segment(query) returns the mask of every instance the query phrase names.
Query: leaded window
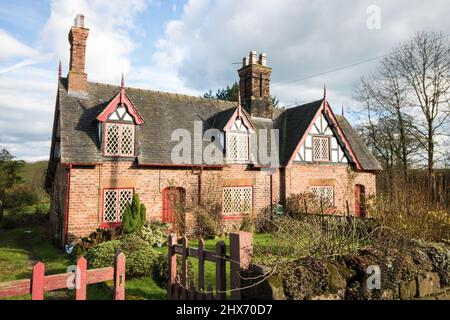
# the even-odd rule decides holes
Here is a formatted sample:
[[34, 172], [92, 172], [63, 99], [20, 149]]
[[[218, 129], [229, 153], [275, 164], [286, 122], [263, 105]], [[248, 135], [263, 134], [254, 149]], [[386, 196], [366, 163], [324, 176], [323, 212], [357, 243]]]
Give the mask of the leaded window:
[[330, 138], [324, 137], [313, 137], [313, 157], [315, 161], [330, 161], [329, 139]]
[[333, 207], [334, 199], [334, 193], [333, 186], [311, 186], [310, 189], [312, 195], [317, 202], [322, 204], [323, 208], [328, 208]]
[[223, 189], [223, 214], [244, 213], [249, 213], [252, 208], [252, 187], [227, 187]]
[[129, 203], [131, 204], [133, 195], [133, 189], [105, 189], [103, 196], [103, 223], [117, 223], [122, 221], [125, 208], [126, 204]]
[[105, 141], [104, 152], [106, 156], [134, 156], [135, 134], [135, 126], [129, 124], [111, 123], [107, 123], [105, 131]]

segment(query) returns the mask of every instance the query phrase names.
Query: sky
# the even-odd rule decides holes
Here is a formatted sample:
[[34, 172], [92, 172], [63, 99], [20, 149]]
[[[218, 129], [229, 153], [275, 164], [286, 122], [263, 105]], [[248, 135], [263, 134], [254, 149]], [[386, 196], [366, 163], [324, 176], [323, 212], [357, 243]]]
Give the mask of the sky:
[[[187, 94], [198, 96], [210, 89], [222, 88], [238, 80], [237, 71], [244, 57], [252, 50], [268, 53], [268, 66], [273, 68], [271, 80], [271, 91], [285, 107], [321, 99], [326, 84], [328, 100], [337, 114], [342, 110], [357, 112], [358, 104], [354, 98], [355, 86], [361, 77], [374, 71], [379, 57], [389, 53], [393, 47], [411, 37], [418, 31], [441, 31], [445, 34], [450, 33], [450, 6], [447, 0], [340, 0], [244, 0], [56, 0], [10, 1], [0, 0], [0, 147], [5, 147], [18, 158], [29, 161], [48, 160], [56, 95], [58, 64], [61, 60], [64, 76], [68, 73], [69, 53], [68, 33], [76, 15], [80, 13], [85, 14], [85, 26], [90, 29], [87, 44], [86, 71], [89, 81], [119, 84], [122, 72], [127, 86]], [[357, 119], [349, 112], [351, 123]]]

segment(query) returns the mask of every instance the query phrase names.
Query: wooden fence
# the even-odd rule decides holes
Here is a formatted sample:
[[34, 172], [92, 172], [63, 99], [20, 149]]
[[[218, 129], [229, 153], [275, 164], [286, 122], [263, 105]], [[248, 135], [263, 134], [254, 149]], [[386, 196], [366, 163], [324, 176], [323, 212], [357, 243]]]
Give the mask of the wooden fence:
[[[226, 262], [230, 261], [230, 285], [231, 299], [236, 300], [241, 299], [241, 270], [245, 269], [250, 265], [252, 256], [253, 241], [253, 237], [252, 233], [243, 232], [229, 234], [230, 252], [229, 256], [226, 253], [226, 246], [224, 241], [220, 241], [216, 243], [216, 251], [211, 251], [205, 250], [204, 239], [199, 239], [198, 248], [193, 248], [188, 246], [188, 239], [185, 237], [182, 238], [181, 244], [177, 244], [175, 236], [169, 236], [168, 247], [168, 263], [169, 267], [168, 288], [168, 298], [174, 300], [225, 300], [227, 297], [227, 266]], [[205, 261], [209, 261], [215, 263], [216, 275], [216, 290], [214, 291], [210, 283], [205, 290]], [[188, 279], [188, 257], [196, 258], [198, 262], [198, 282], [196, 287], [195, 279]], [[177, 275], [177, 254], [181, 256], [181, 275]]]
[[[76, 293], [75, 294], [76, 300], [86, 300], [86, 295], [87, 285], [97, 283], [114, 280], [114, 300], [125, 300], [125, 264], [126, 259], [124, 253], [118, 253], [115, 257], [115, 266], [103, 268], [87, 270], [87, 260], [83, 257], [79, 258], [77, 262], [77, 267], [74, 279]], [[45, 276], [45, 264], [41, 262], [37, 262], [33, 267], [32, 275], [31, 279], [18, 280], [0, 283], [0, 298], [3, 298], [31, 294], [33, 300], [43, 300], [45, 292], [61, 289], [68, 289], [68, 281], [70, 274], [65, 273]]]

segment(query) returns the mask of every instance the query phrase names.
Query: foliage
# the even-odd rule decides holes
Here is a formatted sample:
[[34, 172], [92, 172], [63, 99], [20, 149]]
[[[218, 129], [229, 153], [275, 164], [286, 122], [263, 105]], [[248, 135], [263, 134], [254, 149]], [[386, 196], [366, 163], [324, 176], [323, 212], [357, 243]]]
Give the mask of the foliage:
[[168, 231], [169, 225], [165, 223], [154, 221], [156, 222], [146, 222], [141, 230], [137, 234], [137, 236], [152, 246], [156, 246], [160, 247], [168, 242], [167, 241]]
[[4, 208], [8, 209], [12, 209], [16, 212], [20, 213], [26, 206], [30, 206], [38, 203], [39, 198], [36, 192], [30, 186], [26, 185], [19, 185], [10, 190], [10, 192], [6, 195], [4, 203]]
[[[167, 288], [168, 278], [168, 259], [167, 255], [162, 254], [157, 257], [153, 266], [152, 273], [152, 277], [156, 284], [161, 288]], [[194, 271], [192, 263], [189, 259], [188, 261], [187, 268], [187, 280], [189, 284], [191, 279], [195, 279]], [[181, 264], [182, 260], [180, 256], [177, 256], [177, 274], [181, 274], [182, 272]]]
[[[3, 219], [0, 224], [1, 228], [9, 230], [19, 228], [27, 228], [44, 225], [48, 220], [48, 216], [46, 210], [37, 208], [40, 208], [37, 206], [34, 213], [14, 213], [6, 215]], [[45, 212], [40, 211], [42, 210]]]
[[153, 264], [158, 254], [153, 248], [144, 241], [135, 235], [127, 235], [121, 240], [113, 240], [98, 244], [87, 251], [85, 255], [90, 268], [100, 268], [114, 265], [114, 257], [118, 251], [122, 251], [126, 257], [126, 272], [127, 276], [132, 277], [148, 276], [151, 272]]
[[243, 216], [242, 221], [240, 228], [241, 231], [252, 232], [252, 234], [255, 230], [257, 226], [257, 218], [256, 214], [252, 211]]
[[74, 247], [73, 254], [78, 257], [83, 255], [90, 249], [98, 244], [113, 240], [116, 240], [120, 238], [120, 234], [117, 230], [113, 229], [104, 229], [98, 228], [87, 237], [84, 237], [78, 240]]
[[146, 220], [146, 208], [144, 204], [140, 200], [138, 195], [134, 192], [131, 205], [127, 203], [125, 209], [123, 216], [123, 223], [122, 230], [124, 234], [127, 234], [137, 232], [141, 230]]
[[221, 215], [222, 207], [220, 203], [216, 201], [209, 199], [205, 199], [199, 204], [197, 203], [190, 208], [190, 211], [195, 219], [196, 223], [194, 233], [195, 235], [206, 239], [214, 237], [223, 234], [223, 223]]
[[[210, 88], [210, 90], [206, 92], [203, 96], [205, 98], [216, 99], [220, 100], [233, 101], [237, 102], [238, 100], [239, 84], [235, 81], [232, 86], [228, 86], [225, 88], [218, 89], [215, 94]], [[274, 96], [272, 98], [271, 96], [273, 107], [277, 108], [279, 104], [279, 100]]]
[[13, 156], [5, 149], [0, 150], [0, 221], [3, 217], [3, 207], [5, 203], [6, 197], [9, 191], [16, 185], [23, 181], [20, 175], [20, 171], [21, 171], [24, 165], [24, 161], [14, 160], [14, 156]]

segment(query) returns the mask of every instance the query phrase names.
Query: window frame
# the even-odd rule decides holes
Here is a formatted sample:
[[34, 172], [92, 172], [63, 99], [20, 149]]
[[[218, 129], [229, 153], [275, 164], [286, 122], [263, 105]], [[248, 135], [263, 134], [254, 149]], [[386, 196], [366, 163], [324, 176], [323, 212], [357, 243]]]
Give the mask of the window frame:
[[[222, 192], [222, 214], [225, 220], [226, 219], [232, 219], [236, 217], [239, 217], [243, 215], [248, 214], [253, 210], [253, 195], [254, 189], [252, 185], [247, 185], [243, 186], [231, 186], [223, 187]], [[250, 189], [250, 194], [251, 200], [250, 198], [249, 208], [248, 212], [236, 211], [225, 212], [225, 190], [227, 189]]]
[[[123, 213], [122, 216], [122, 220], [119, 220], [120, 214], [119, 209], [120, 211], [120, 191], [127, 190], [127, 191], [131, 191], [131, 202], [135, 192], [135, 188], [127, 187], [128, 188], [122, 187], [124, 188], [103, 188], [102, 193], [102, 202], [101, 221], [100, 226], [103, 228], [117, 227], [121, 225], [123, 221]], [[112, 191], [110, 190], [114, 190], [117, 196], [116, 197], [116, 220], [114, 221], [105, 221], [105, 210], [106, 198], [105, 196], [107, 191]]]
[[[118, 121], [117, 122], [113, 121], [104, 122], [103, 129], [103, 156], [108, 157], [122, 157], [126, 158], [135, 157], [136, 143], [136, 125], [133, 123]], [[107, 131], [108, 127], [113, 125], [119, 126], [118, 143], [118, 148], [119, 152], [116, 154], [111, 154], [107, 153], [107, 143], [108, 135]], [[132, 154], [125, 154], [121, 153], [122, 149], [122, 127], [132, 127], [133, 140], [132, 145]]]
[[[312, 144], [311, 148], [312, 152], [312, 161], [315, 162], [331, 162], [331, 147], [330, 138], [329, 136], [319, 135], [312, 135], [312, 139], [311, 144]], [[328, 157], [327, 159], [323, 158], [316, 159], [315, 155], [314, 140], [317, 140], [315, 139], [322, 140], [326, 140], [327, 142], [327, 149]]]
[[335, 206], [335, 197], [334, 186], [332, 185], [311, 185], [313, 186], [309, 186], [309, 190], [312, 196], [314, 197], [314, 194], [312, 190], [314, 188], [331, 188], [332, 193], [332, 197], [330, 206], [323, 209], [327, 209], [334, 208]]
[[[250, 145], [249, 137], [250, 139], [250, 134], [248, 133], [232, 131], [227, 131], [225, 135], [225, 150], [227, 163], [238, 164], [246, 164], [249, 162], [250, 156], [249, 143]], [[241, 136], [245, 136], [246, 146], [247, 151], [246, 152], [246, 158], [240, 158], [238, 155], [238, 149], [239, 151], [238, 144], [237, 146], [239, 140], [238, 140], [236, 145], [237, 151], [237, 157], [235, 158], [231, 158], [230, 155], [230, 151], [229, 142], [231, 138], [231, 136], [235, 136], [237, 137]]]

